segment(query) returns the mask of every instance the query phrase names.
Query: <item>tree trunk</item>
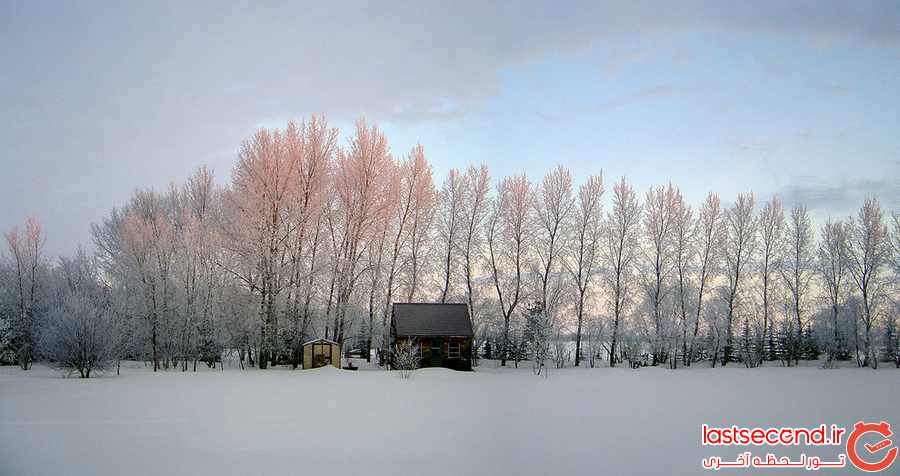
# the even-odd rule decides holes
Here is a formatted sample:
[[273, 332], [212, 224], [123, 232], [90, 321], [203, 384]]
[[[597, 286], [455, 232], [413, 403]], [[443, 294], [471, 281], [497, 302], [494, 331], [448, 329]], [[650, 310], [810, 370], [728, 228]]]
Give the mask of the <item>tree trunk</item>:
[[[508, 358], [509, 348], [509, 337], [510, 315], [504, 315], [504, 323], [503, 344], [503, 348], [501, 354], [501, 366], [505, 366]], [[516, 367], [517, 369], [518, 359], [516, 359]]]
[[577, 313], [577, 319], [576, 342], [576, 348], [574, 364], [575, 368], [579, 366], [581, 353], [581, 343], [582, 335], [583, 317], [584, 293], [580, 291]]

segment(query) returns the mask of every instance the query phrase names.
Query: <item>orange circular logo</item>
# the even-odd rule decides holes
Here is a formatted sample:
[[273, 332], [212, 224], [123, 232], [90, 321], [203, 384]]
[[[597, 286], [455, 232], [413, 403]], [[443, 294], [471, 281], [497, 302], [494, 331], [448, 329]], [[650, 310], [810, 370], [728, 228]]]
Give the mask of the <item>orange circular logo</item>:
[[896, 458], [898, 453], [898, 447], [893, 447], [877, 461], [869, 462], [863, 459], [856, 447], [860, 437], [867, 433], [876, 433], [882, 436], [882, 440], [873, 444], [863, 444], [866, 456], [878, 454], [884, 449], [892, 445], [892, 441], [888, 439], [892, 434], [890, 426], [887, 422], [882, 421], [879, 423], [865, 423], [859, 420], [854, 426], [852, 431], [847, 440], [846, 445], [846, 452], [848, 457], [855, 467], [863, 471], [870, 472], [878, 472], [890, 467]]

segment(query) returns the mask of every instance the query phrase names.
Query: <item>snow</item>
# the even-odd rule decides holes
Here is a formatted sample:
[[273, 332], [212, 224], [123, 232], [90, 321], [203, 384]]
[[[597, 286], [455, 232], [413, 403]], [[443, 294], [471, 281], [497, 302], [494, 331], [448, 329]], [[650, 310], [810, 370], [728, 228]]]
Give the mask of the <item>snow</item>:
[[[704, 474], [700, 459], [714, 454], [733, 459], [740, 449], [711, 450], [700, 446], [700, 425], [783, 425], [816, 426], [823, 422], [849, 426], [857, 420], [885, 420], [899, 427], [900, 371], [893, 369], [746, 368], [638, 369], [553, 369], [548, 378], [535, 377], [528, 368], [498, 369], [492, 361], [467, 374], [441, 369], [417, 370], [409, 380], [379, 370], [344, 371], [329, 367], [315, 370], [213, 370], [152, 373], [137, 362], [123, 368], [122, 375], [88, 379], [60, 378], [59, 373], [39, 365], [27, 373], [11, 367], [0, 368], [0, 473], [4, 475], [227, 475], [304, 474], [312, 470], [344, 475], [497, 475]], [[782, 455], [798, 454], [800, 449], [779, 450]]]

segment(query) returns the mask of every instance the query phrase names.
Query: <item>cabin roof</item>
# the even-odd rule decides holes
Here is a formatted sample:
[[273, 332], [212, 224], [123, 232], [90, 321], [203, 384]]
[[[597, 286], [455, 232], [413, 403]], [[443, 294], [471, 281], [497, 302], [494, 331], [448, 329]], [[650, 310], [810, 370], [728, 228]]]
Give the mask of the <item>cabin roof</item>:
[[443, 336], [470, 337], [474, 336], [472, 325], [469, 315], [467, 303], [394, 303], [393, 308], [393, 324], [398, 336]]

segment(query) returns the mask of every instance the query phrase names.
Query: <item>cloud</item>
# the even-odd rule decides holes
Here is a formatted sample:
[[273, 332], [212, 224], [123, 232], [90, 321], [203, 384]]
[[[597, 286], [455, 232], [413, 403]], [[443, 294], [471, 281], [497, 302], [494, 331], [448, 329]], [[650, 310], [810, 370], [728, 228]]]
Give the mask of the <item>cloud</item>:
[[[164, 187], [169, 181], [182, 178], [214, 151], [233, 150], [254, 126], [267, 118], [298, 117], [323, 111], [334, 121], [351, 121], [362, 114], [383, 122], [410, 124], [458, 119], [496, 95], [504, 70], [554, 55], [572, 55], [610, 39], [663, 44], [662, 36], [700, 30], [718, 33], [748, 32], [806, 38], [827, 43], [845, 41], [895, 48], [900, 42], [900, 4], [893, 2], [796, 1], [792, 2], [691, 1], [664, 3], [653, 1], [618, 2], [525, 0], [514, 2], [471, 0], [451, 1], [241, 2], [88, 2], [0, 2], [0, 145], [4, 150], [0, 188], [0, 229], [10, 226], [29, 212], [49, 217], [48, 233], [85, 241], [87, 232], [72, 233], [73, 223], [90, 223], [138, 186]], [[679, 93], [670, 87], [659, 86], [639, 90], [599, 105], [601, 109]], [[58, 191], [74, 182], [97, 193], [71, 211]], [[652, 52], [627, 49], [620, 62], [639, 61]], [[227, 174], [231, 158], [219, 153], [210, 165]], [[610, 62], [607, 73], [621, 67]]]
[[[58, 71], [73, 84], [62, 89], [93, 96], [112, 93], [122, 103], [164, 96], [159, 106], [209, 107], [212, 98], [238, 106], [247, 113], [279, 106], [284, 110], [327, 111], [334, 115], [354, 116], [362, 112], [395, 121], [443, 119], [448, 113], [440, 104], [450, 102], [459, 113], [494, 93], [500, 69], [553, 52], [576, 51], [604, 38], [654, 35], [697, 28], [725, 32], [749, 31], [894, 45], [900, 40], [900, 8], [894, 2], [742, 2], [694, 1], [666, 4], [644, 1], [622, 3], [521, 1], [516, 3], [471, 1], [449, 2], [395, 2], [351, 2], [311, 4], [307, 2], [215, 4], [215, 8], [197, 3], [97, 4], [61, 6], [55, 14], [38, 4], [10, 7], [8, 40], [0, 55], [14, 65], [21, 88], [46, 71]], [[647, 51], [627, 50], [604, 67], [610, 72], [646, 55]], [[248, 102], [248, 98], [261, 95], [278, 98], [276, 102]]]
[[854, 215], [866, 198], [874, 196], [879, 199], [883, 208], [897, 210], [900, 203], [900, 164], [895, 163], [892, 172], [888, 166], [882, 178], [844, 178], [828, 182], [812, 177], [795, 177], [791, 184], [783, 188], [779, 193], [788, 208], [796, 204], [804, 204], [812, 211], [837, 218], [843, 216]]

